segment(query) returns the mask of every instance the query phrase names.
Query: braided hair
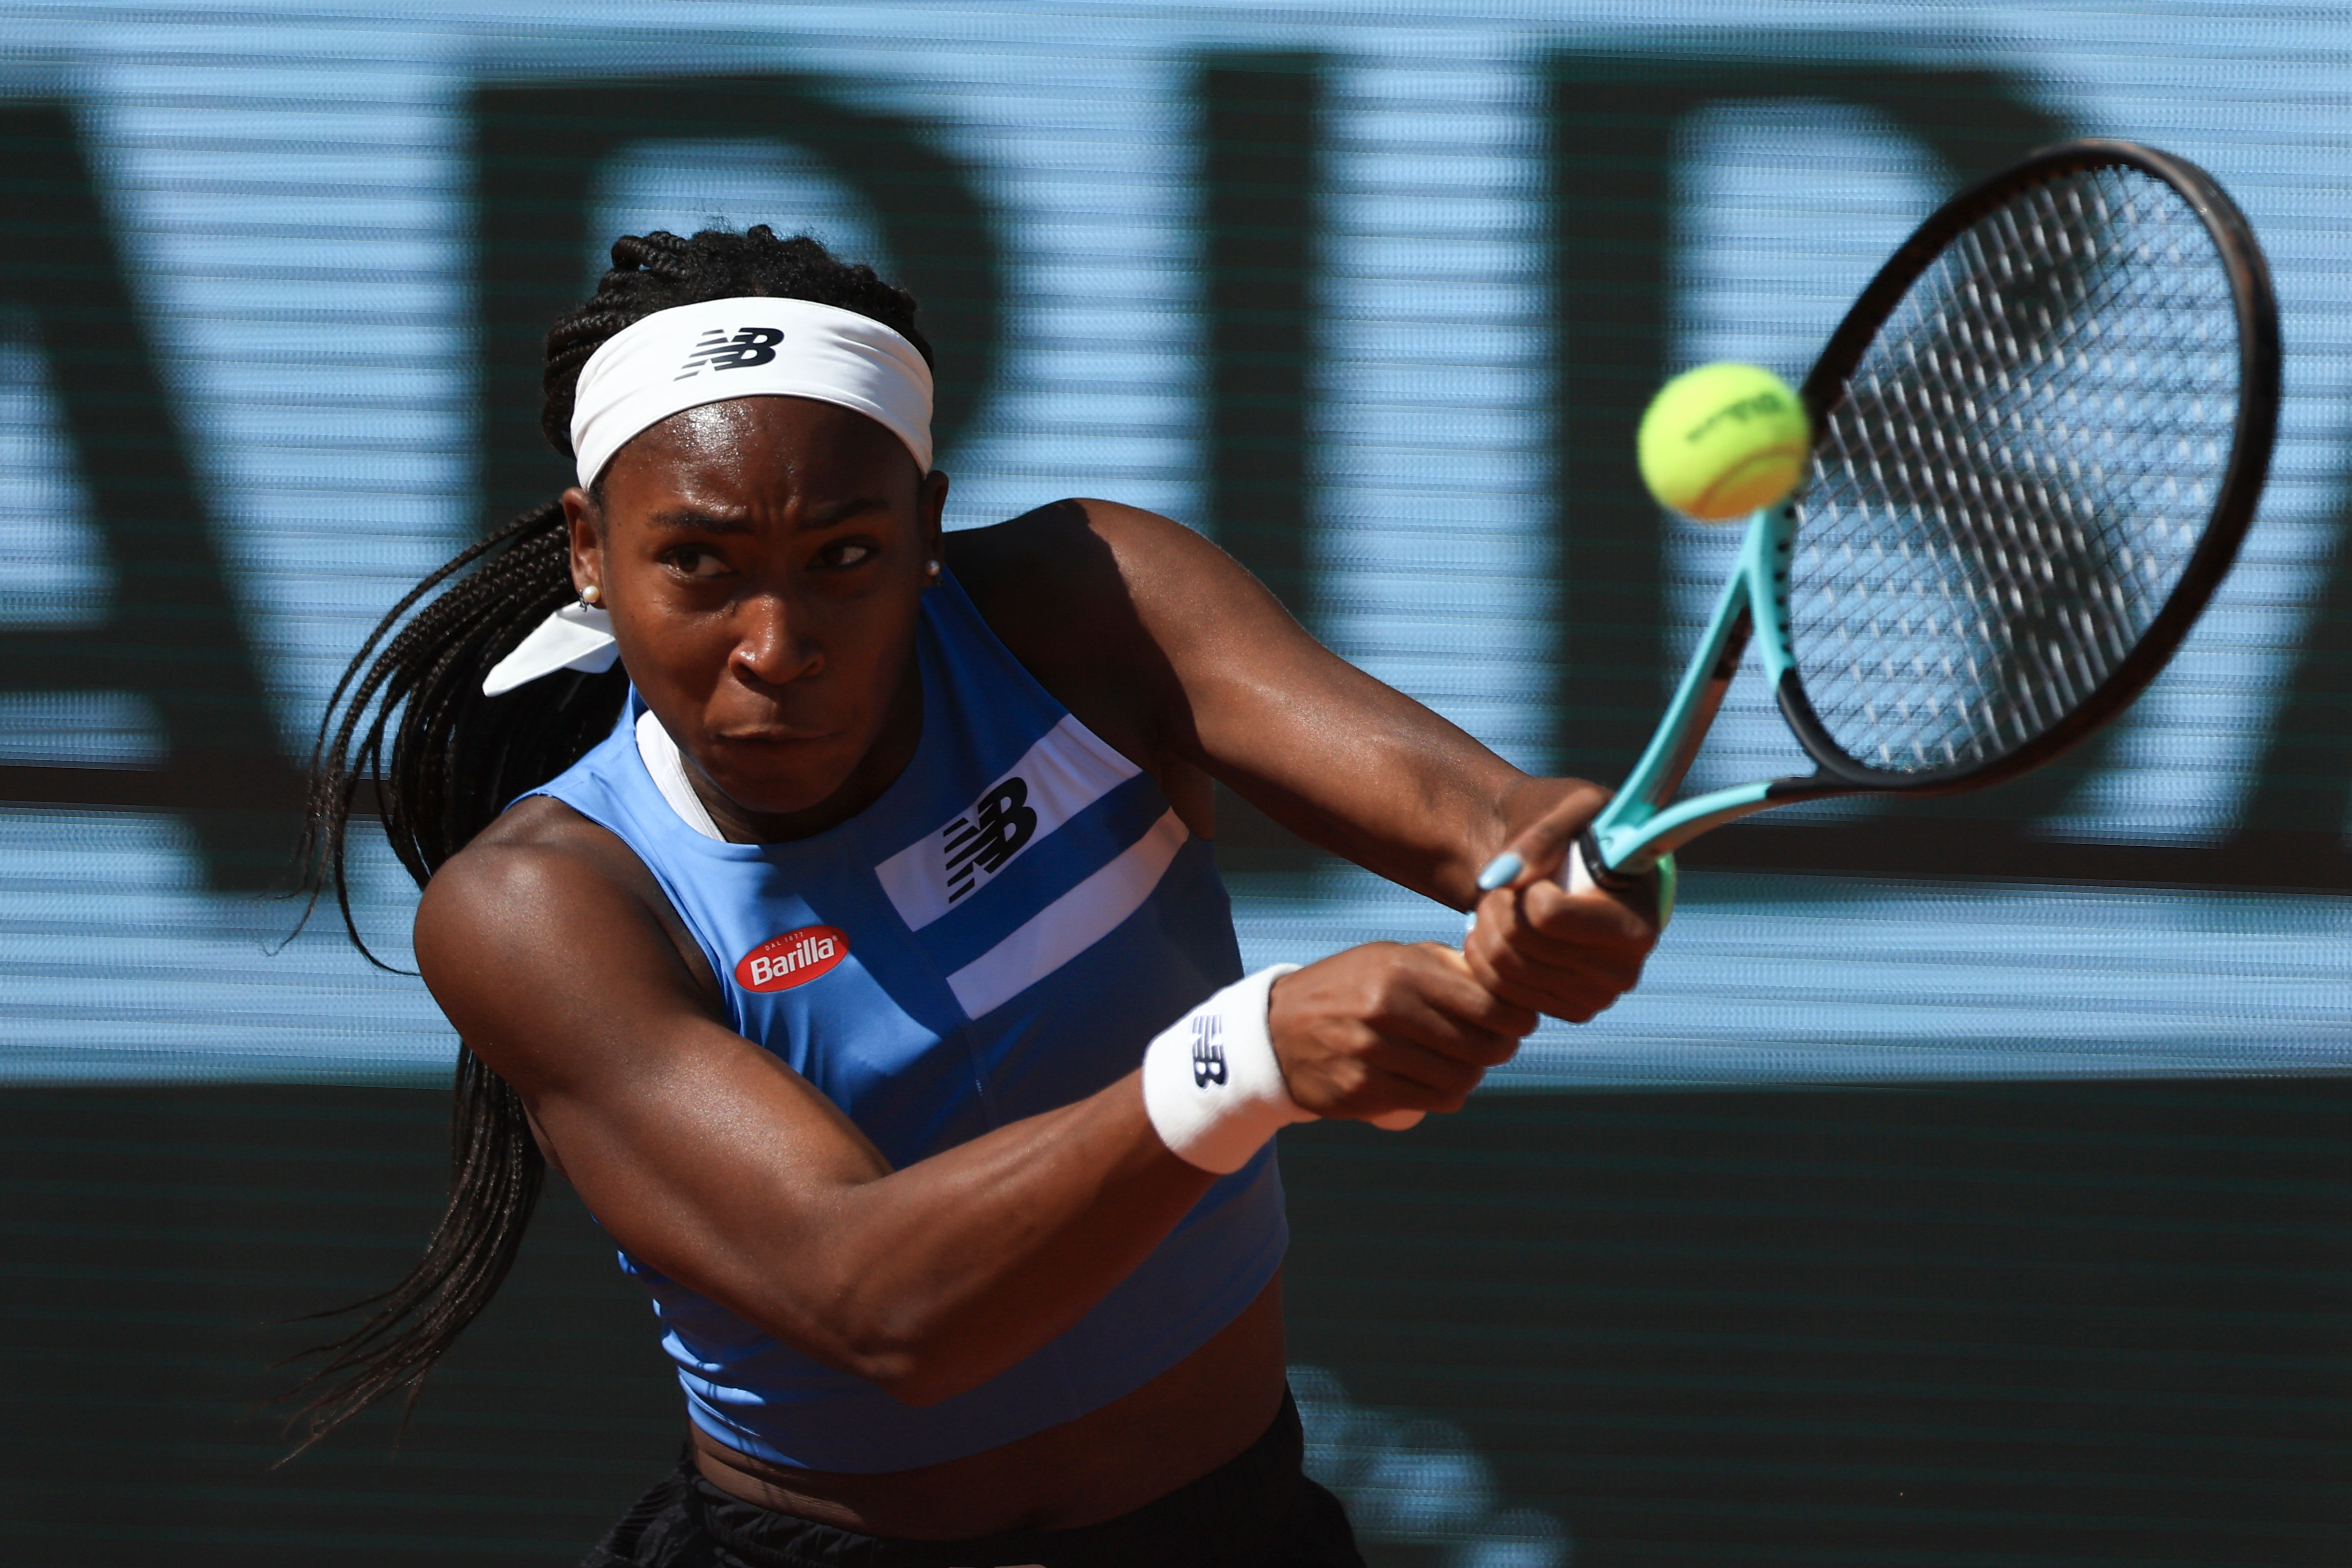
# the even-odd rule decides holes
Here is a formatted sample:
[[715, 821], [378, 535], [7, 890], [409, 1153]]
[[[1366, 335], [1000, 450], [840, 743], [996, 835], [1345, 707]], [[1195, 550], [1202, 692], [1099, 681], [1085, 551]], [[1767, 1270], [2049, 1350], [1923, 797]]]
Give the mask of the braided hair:
[[[573, 594], [563, 508], [552, 500], [520, 515], [427, 575], [381, 620], [347, 667], [327, 704], [312, 754], [300, 856], [312, 908], [331, 889], [352, 942], [382, 968], [355, 925], [346, 871], [351, 822], [367, 788], [395, 854], [420, 887], [514, 799], [566, 770], [613, 729], [627, 688], [626, 671], [562, 672], [493, 698], [481, 694], [484, 675]], [[453, 1089], [451, 1177], [446, 1205], [419, 1262], [388, 1291], [318, 1316], [373, 1309], [350, 1334], [310, 1351], [323, 1361], [299, 1386], [304, 1448], [396, 1391], [412, 1408], [430, 1368], [488, 1304], [513, 1263], [542, 1185], [545, 1167], [516, 1091], [461, 1043]], [[740, 233], [709, 229], [686, 237], [661, 231], [619, 238], [593, 296], [547, 335], [541, 428], [566, 457], [578, 374], [597, 348], [627, 326], [664, 309], [740, 296], [793, 298], [846, 309], [892, 327], [931, 360], [911, 296], [803, 236], [781, 239], [764, 224]]]

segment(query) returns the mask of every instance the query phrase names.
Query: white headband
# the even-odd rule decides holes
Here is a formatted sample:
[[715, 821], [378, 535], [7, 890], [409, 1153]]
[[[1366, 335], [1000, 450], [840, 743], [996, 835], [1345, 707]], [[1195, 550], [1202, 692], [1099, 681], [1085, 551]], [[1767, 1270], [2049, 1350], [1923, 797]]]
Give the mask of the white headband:
[[[909, 341], [882, 323], [845, 310], [801, 300], [740, 297], [658, 310], [614, 334], [593, 353], [578, 377], [571, 430], [580, 486], [590, 488], [622, 445], [651, 426], [690, 407], [750, 396], [786, 395], [830, 403], [864, 414], [899, 437], [923, 472], [930, 472], [933, 384], [929, 368]], [[568, 605], [551, 616], [488, 674], [482, 689], [493, 696], [566, 668], [594, 671], [609, 668], [616, 656], [608, 615], [583, 605]]]
[[674, 414], [708, 404], [759, 395], [797, 396], [838, 405], [871, 417], [898, 436], [925, 474], [931, 468], [932, 375], [919, 353], [899, 332], [856, 312], [800, 300], [741, 296], [660, 310], [625, 328], [600, 346], [579, 373], [570, 432], [581, 486], [591, 486], [615, 452], [633, 437]]

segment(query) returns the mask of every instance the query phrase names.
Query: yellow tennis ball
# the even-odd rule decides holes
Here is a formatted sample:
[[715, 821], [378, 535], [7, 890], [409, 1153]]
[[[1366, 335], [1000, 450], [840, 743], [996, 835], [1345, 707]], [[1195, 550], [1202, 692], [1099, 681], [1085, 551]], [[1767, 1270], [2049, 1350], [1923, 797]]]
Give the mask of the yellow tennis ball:
[[1811, 440], [1808, 418], [1798, 395], [1770, 372], [1748, 364], [1721, 361], [1686, 372], [1665, 383], [1645, 411], [1637, 436], [1638, 464], [1646, 487], [1662, 505], [1701, 521], [1732, 521], [1783, 500], [1796, 489], [1805, 472]]

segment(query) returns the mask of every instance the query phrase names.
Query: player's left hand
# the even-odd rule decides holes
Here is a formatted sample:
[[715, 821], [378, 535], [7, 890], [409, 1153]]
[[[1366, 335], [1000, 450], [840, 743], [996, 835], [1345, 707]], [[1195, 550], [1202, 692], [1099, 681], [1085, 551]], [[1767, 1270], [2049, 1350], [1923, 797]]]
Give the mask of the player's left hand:
[[1554, 797], [1516, 832], [1491, 867], [1504, 876], [1498, 886], [1479, 895], [1463, 950], [1475, 976], [1498, 999], [1572, 1022], [1587, 1022], [1636, 984], [1659, 930], [1653, 917], [1607, 891], [1569, 892], [1564, 869], [1577, 838], [1609, 798], [1606, 791], [1580, 781], [1545, 781]]

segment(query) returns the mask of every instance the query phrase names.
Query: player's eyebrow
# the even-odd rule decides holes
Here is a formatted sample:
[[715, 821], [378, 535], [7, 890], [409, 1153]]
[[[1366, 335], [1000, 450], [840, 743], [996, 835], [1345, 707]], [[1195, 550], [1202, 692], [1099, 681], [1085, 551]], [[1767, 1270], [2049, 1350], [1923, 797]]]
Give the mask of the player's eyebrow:
[[[693, 531], [724, 535], [740, 535], [754, 531], [751, 518], [742, 514], [718, 514], [688, 505], [658, 510], [646, 516], [646, 525], [667, 531]], [[883, 497], [850, 497], [803, 511], [796, 525], [796, 531], [814, 531], [833, 527], [854, 518], [887, 510], [889, 503]]]
[[751, 521], [745, 515], [721, 516], [688, 507], [663, 509], [649, 514], [644, 520], [648, 526], [668, 531], [692, 531], [719, 534], [744, 534], [752, 531]]
[[880, 497], [868, 496], [849, 498], [809, 510], [803, 515], [799, 526], [803, 531], [819, 530], [835, 526], [852, 518], [871, 512], [887, 510], [889, 503]]

